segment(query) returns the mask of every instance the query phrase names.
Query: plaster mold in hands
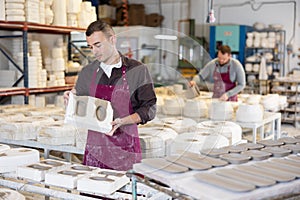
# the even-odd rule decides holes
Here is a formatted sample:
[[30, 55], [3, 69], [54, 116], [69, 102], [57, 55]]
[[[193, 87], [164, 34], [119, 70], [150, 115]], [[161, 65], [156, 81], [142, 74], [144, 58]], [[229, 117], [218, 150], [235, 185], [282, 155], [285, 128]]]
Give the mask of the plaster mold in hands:
[[73, 124], [77, 127], [85, 128], [91, 130], [104, 133], [107, 133], [111, 131], [113, 127], [112, 127], [111, 123], [113, 120], [113, 110], [110, 102], [108, 101], [92, 97], [84, 96], [77, 96], [71, 93], [70, 92], [69, 100], [66, 112], [65, 123]]

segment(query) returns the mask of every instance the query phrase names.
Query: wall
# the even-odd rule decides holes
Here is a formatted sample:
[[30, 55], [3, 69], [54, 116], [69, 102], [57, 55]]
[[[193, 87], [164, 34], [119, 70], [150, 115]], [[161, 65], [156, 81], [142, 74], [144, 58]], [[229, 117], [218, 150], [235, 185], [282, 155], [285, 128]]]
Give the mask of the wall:
[[[287, 45], [290, 41], [293, 45], [293, 49], [294, 55], [286, 56], [286, 72], [288, 68], [288, 63], [290, 63], [290, 69], [297, 67], [297, 63], [299, 60], [295, 54], [299, 54], [298, 48], [300, 47], [300, 41], [299, 26], [300, 18], [299, 14], [300, 6], [300, 2], [295, 0], [278, 0], [250, 1], [253, 2], [258, 2], [253, 5], [255, 9], [258, 8], [261, 2], [265, 3], [261, 8], [256, 11], [252, 10], [249, 1], [234, 0], [228, 1], [218, 0], [214, 0], [214, 6], [215, 16], [217, 20], [215, 24], [241, 24], [248, 25], [252, 26], [255, 22], [262, 22], [267, 26], [270, 24], [281, 24], [284, 26], [283, 29], [286, 30], [286, 43]], [[208, 38], [209, 37], [207, 29], [207, 25], [203, 25], [205, 20], [203, 17], [203, 13], [199, 15], [198, 8], [203, 8], [204, 14], [207, 14], [207, 1], [202, 1], [193, 0], [191, 3], [192, 12], [191, 13], [191, 17], [196, 19], [196, 23], [199, 25], [197, 26], [203, 29], [197, 32], [204, 35]], [[296, 16], [295, 37], [292, 41], [293, 30], [294, 8], [294, 4], [291, 2], [296, 2]], [[230, 5], [237, 5], [235, 6], [226, 7]], [[288, 61], [290, 58], [290, 62]]]

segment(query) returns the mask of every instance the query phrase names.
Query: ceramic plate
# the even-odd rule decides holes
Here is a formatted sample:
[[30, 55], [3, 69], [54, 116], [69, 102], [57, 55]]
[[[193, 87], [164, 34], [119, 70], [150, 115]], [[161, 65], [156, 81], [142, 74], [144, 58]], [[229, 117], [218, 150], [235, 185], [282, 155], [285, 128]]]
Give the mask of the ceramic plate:
[[277, 163], [278, 163], [282, 164], [281, 163], [286, 165], [294, 167], [300, 170], [300, 166], [298, 161], [295, 161], [288, 158], [287, 159], [281, 158], [275, 158], [270, 161]]
[[297, 162], [300, 162], [300, 155], [290, 155], [285, 158], [290, 159]]
[[228, 178], [223, 176], [218, 175], [214, 173], [197, 173], [199, 174], [195, 174], [194, 176], [198, 181], [216, 186], [228, 190], [235, 192], [246, 192], [251, 191], [255, 189], [255, 185], [247, 183], [241, 182], [243, 181], [233, 180], [232, 178]]
[[276, 181], [274, 180], [262, 177], [247, 173], [245, 173], [241, 171], [229, 169], [219, 169], [215, 171], [216, 174], [230, 178], [241, 181], [245, 183], [249, 183], [257, 186], [258, 187], [265, 187], [270, 186], [276, 184]]
[[220, 158], [225, 160], [233, 164], [240, 164], [248, 162], [251, 158], [250, 156], [245, 155], [237, 153], [228, 153], [230, 154], [226, 154], [220, 155]]
[[251, 160], [258, 161], [259, 161], [267, 159], [271, 156], [272, 156], [272, 154], [268, 152], [256, 150], [247, 150], [249, 151], [245, 151], [241, 153], [241, 154], [249, 156], [253, 159]]
[[142, 162], [143, 163], [158, 170], [167, 171], [165, 172], [174, 173], [181, 173], [185, 172], [189, 170], [188, 168], [174, 163], [172, 163], [168, 161], [163, 158], [152, 158], [148, 159], [143, 159]]
[[212, 168], [212, 165], [209, 164], [205, 162], [201, 162], [196, 160], [192, 160], [188, 158], [181, 156], [167, 156], [165, 159], [168, 161], [187, 167], [190, 169], [195, 170], [206, 170]]

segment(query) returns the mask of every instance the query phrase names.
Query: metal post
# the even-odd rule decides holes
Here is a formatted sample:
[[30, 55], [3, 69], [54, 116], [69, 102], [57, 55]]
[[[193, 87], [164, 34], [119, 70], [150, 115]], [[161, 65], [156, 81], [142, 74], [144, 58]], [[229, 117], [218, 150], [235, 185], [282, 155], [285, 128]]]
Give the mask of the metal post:
[[[23, 73], [24, 77], [24, 86], [25, 88], [29, 88], [29, 80], [28, 71], [29, 73], [28, 66], [29, 68], [28, 63], [28, 46], [27, 42], [28, 38], [28, 35], [27, 26], [23, 32], [23, 59], [24, 65], [23, 63], [24, 69], [23, 68], [24, 75]], [[29, 103], [29, 98], [27, 94], [24, 97], [24, 103], [27, 104]]]

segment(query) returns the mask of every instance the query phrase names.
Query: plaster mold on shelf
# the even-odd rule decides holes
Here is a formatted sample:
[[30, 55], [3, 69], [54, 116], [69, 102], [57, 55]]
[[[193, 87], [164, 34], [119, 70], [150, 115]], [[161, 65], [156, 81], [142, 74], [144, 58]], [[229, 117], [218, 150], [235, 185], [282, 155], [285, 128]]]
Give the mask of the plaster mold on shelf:
[[[99, 172], [99, 168], [85, 166], [83, 165], [69, 165], [64, 168], [62, 168], [55, 170], [50, 171], [45, 173], [45, 184], [50, 185], [66, 188], [71, 189], [73, 189], [77, 187], [77, 183], [78, 179], [84, 176], [90, 174]], [[63, 180], [65, 181], [60, 181]]]
[[4, 151], [0, 155], [0, 173], [3, 173], [16, 171], [18, 166], [22, 166], [31, 164], [39, 162], [39, 151], [33, 149], [25, 148], [15, 148]]
[[113, 193], [130, 182], [130, 179], [126, 176], [125, 172], [105, 169], [100, 169], [98, 173], [92, 173], [78, 179], [77, 186], [77, 190], [85, 192], [90, 192], [100, 194], [108, 195]]

